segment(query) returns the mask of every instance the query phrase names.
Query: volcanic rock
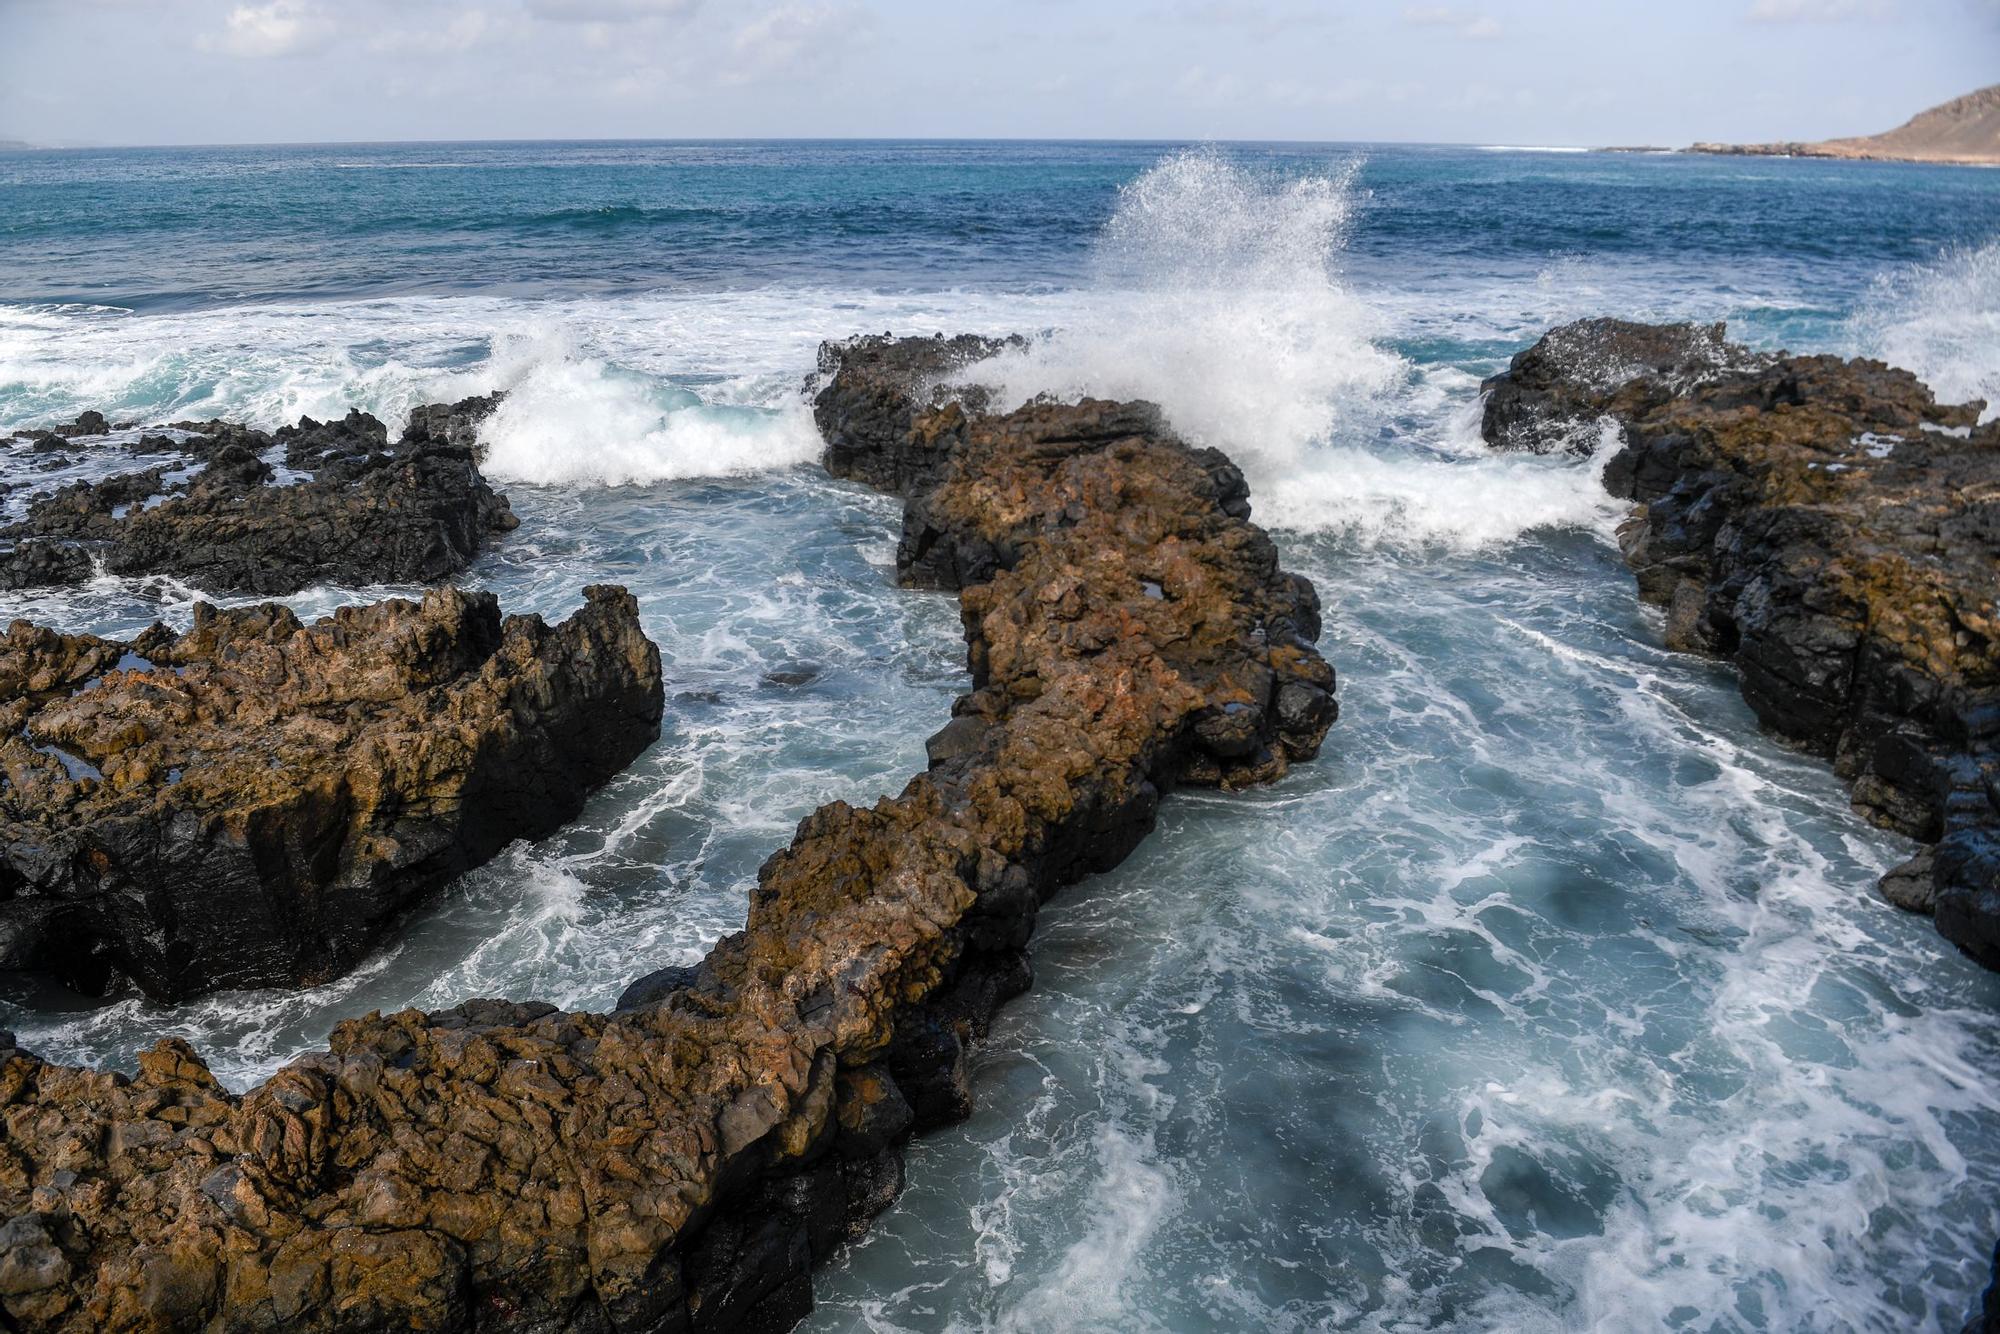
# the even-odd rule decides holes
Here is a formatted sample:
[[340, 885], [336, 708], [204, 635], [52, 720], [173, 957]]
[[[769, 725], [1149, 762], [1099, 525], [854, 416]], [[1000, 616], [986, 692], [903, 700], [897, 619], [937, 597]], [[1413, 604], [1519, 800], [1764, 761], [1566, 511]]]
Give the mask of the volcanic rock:
[[826, 444], [825, 463], [831, 473], [902, 495], [926, 486], [943, 463], [950, 442], [932, 439], [912, 430], [913, 419], [948, 400], [983, 408], [988, 392], [976, 384], [950, 383], [965, 368], [1025, 342], [968, 335], [898, 339], [886, 334], [821, 346], [817, 375], [808, 387], [816, 390], [813, 416]]
[[1485, 383], [1481, 431], [1492, 447], [1546, 454], [1560, 450], [1585, 457], [1595, 452], [1604, 419], [1627, 420], [1657, 410], [1680, 395], [1723, 372], [1752, 369], [1770, 359], [1726, 341], [1724, 325], [1652, 325], [1600, 317], [1559, 327], [1513, 358], [1507, 373]]
[[[393, 447], [381, 422], [358, 410], [331, 424], [307, 418], [272, 435], [227, 422], [181, 422], [174, 429], [199, 433], [188, 441], [150, 435], [139, 442], [142, 453], [173, 447], [206, 465], [191, 481], [167, 483], [162, 468], [77, 484], [34, 500], [25, 519], [0, 531], [20, 549], [35, 541], [87, 542], [108, 574], [172, 574], [212, 591], [286, 595], [315, 584], [437, 583], [464, 571], [489, 537], [519, 526], [508, 504], [481, 476], [468, 445], [435, 439], [431, 423], [462, 438], [494, 401], [483, 399], [417, 409], [423, 427]], [[23, 587], [41, 573], [60, 583], [77, 567], [73, 559], [0, 555], [1, 578]], [[288, 467], [315, 473], [310, 479], [278, 485], [262, 455], [281, 447]]]
[[[1902, 906], [1933, 909], [1939, 931], [1988, 967], [2000, 967], [2000, 497], [2000, 423], [1977, 424], [1984, 404], [1941, 405], [1915, 376], [1873, 360], [1754, 354], [1684, 325], [1643, 332], [1617, 321], [1588, 321], [1554, 331], [1487, 385], [1486, 439], [1507, 448], [1576, 437], [1576, 423], [1596, 410], [1622, 430], [1624, 445], [1606, 467], [1606, 486], [1637, 505], [1620, 538], [1644, 599], [1667, 609], [1667, 644], [1730, 658], [1740, 667], [1743, 693], [1765, 727], [1831, 759], [1865, 816], [1936, 847], [1888, 876], [1883, 893]], [[1638, 365], [1629, 381], [1609, 382], [1605, 366]], [[1635, 344], [1664, 352], [1649, 360], [1631, 355]]]
[[542, 838], [576, 815], [587, 796], [657, 738], [663, 707], [658, 652], [639, 630], [636, 602], [620, 588], [587, 589], [584, 609], [553, 629], [536, 616], [501, 617], [494, 595], [446, 588], [423, 599], [345, 608], [309, 627], [275, 603], [223, 611], [198, 603], [193, 628], [178, 637], [158, 626], [132, 645], [60, 634], [17, 620], [0, 646], [0, 968], [45, 970], [88, 992], [128, 978], [152, 998], [173, 1001], [221, 988], [320, 983], [351, 968], [399, 910], [520, 838]]
[[470, 397], [451, 404], [430, 404], [413, 409], [401, 439], [402, 446], [406, 448], [424, 445], [438, 445], [478, 453], [477, 429], [500, 405], [506, 396], [503, 391], [488, 395]]
[[1117, 863], [1146, 833], [1171, 786], [1265, 782], [1316, 752], [1334, 715], [1332, 671], [1309, 644], [1318, 620], [1311, 585], [1282, 571], [1269, 538], [1248, 523], [1241, 477], [1218, 456], [1182, 445], [1150, 410], [1095, 402], [988, 416], [975, 395], [901, 396], [862, 368], [895, 362], [905, 351], [877, 343], [824, 352], [828, 464], [847, 476], [901, 480], [912, 489], [901, 567], [910, 583], [958, 584], [974, 684], [930, 769], [867, 810], [836, 801], [809, 815], [750, 891], [746, 924], [692, 970], [670, 970], [635, 987], [621, 1015], [573, 1014], [500, 1001], [355, 1019], [244, 1097], [222, 1092], [189, 1048], [169, 1038], [142, 1056], [136, 1078], [54, 1066], [20, 1050], [0, 1053], [0, 1103], [9, 1133], [0, 1167], [0, 1222], [20, 1259], [0, 1286], [0, 1309], [21, 1329], [81, 1330], [140, 1325], [303, 1331], [344, 1329], [698, 1331], [786, 1329], [811, 1306], [810, 1265], [856, 1233], [901, 1187], [901, 1138], [966, 1113], [968, 1053], [999, 1004], [1031, 981], [1025, 948], [1041, 902], [1060, 886]]

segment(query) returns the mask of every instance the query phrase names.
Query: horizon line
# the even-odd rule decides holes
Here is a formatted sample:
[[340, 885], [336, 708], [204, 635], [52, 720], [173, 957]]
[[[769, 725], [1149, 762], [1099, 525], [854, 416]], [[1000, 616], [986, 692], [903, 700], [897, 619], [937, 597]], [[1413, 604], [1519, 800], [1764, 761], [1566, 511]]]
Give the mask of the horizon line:
[[14, 145], [0, 151], [27, 152], [96, 151], [167, 149], [303, 148], [539, 144], [761, 144], [790, 143], [863, 144], [967, 144], [1178, 145], [1218, 144], [1230, 145], [1371, 146], [1463, 148], [1504, 147], [1533, 148], [1570, 148], [1585, 151], [1639, 147], [1679, 152], [1683, 148], [1657, 144], [1611, 145], [1569, 143], [1505, 144], [1488, 142], [1382, 138], [1374, 139], [1324, 139], [1273, 137], [1159, 136], [1114, 137], [989, 135], [935, 136], [841, 135], [695, 135], [687, 136], [555, 136], [451, 138], [416, 138], [127, 143], [100, 142], [44, 143], [0, 136], [0, 144]]

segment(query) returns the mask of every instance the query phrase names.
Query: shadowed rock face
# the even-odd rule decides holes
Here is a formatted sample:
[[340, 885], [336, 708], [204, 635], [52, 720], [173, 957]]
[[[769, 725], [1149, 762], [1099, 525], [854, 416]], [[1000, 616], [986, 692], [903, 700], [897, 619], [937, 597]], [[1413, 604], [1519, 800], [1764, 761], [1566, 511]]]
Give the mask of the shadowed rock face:
[[199, 603], [193, 628], [177, 638], [159, 625], [130, 645], [13, 623], [0, 646], [0, 969], [44, 969], [89, 992], [128, 978], [152, 998], [175, 1001], [220, 988], [321, 983], [351, 968], [400, 909], [523, 837], [543, 837], [577, 814], [587, 796], [657, 738], [663, 709], [659, 654], [639, 629], [636, 602], [620, 588], [592, 588], [583, 609], [554, 629], [534, 615], [502, 619], [492, 594], [439, 590], [423, 599], [347, 608], [308, 627], [277, 604], [222, 611]]
[[[0, 554], [0, 587], [79, 583], [91, 576], [93, 555], [114, 575], [174, 574], [212, 591], [285, 595], [314, 584], [434, 583], [453, 577], [469, 565], [489, 536], [518, 526], [504, 496], [495, 493], [478, 471], [472, 442], [478, 421], [491, 412], [499, 396], [418, 408], [401, 442], [391, 446], [381, 422], [358, 410], [339, 422], [319, 423], [309, 417], [272, 435], [222, 421], [174, 423], [199, 435], [185, 442], [163, 434], [141, 438], [141, 450], [181, 452], [206, 466], [190, 482], [167, 484], [160, 468], [72, 486], [35, 501], [25, 519], [0, 531], [14, 549]], [[281, 445], [286, 467], [314, 473], [308, 480], [279, 485], [261, 456]]]
[[[1645, 599], [1666, 608], [1669, 646], [1727, 656], [1741, 667], [1743, 693], [1765, 726], [1833, 760], [1864, 814], [1935, 846], [1884, 879], [1884, 893], [1902, 906], [1935, 913], [1939, 931], [1989, 967], [2000, 967], [2000, 515], [2000, 424], [1976, 425], [1983, 405], [1942, 406], [1914, 376], [1875, 361], [1751, 354], [1682, 325], [1657, 329], [1589, 320], [1554, 331], [1487, 385], [1486, 439], [1502, 447], [1570, 434], [1585, 415], [1607, 413], [1623, 430], [1625, 445], [1607, 466], [1606, 486], [1638, 504], [1620, 539]], [[1644, 367], [1625, 383], [1606, 385], [1599, 368], [1624, 363], [1635, 337], [1675, 347], [1697, 334], [1715, 368], [1690, 379]]]
[[931, 745], [931, 769], [871, 808], [823, 806], [761, 870], [742, 931], [721, 941], [699, 967], [642, 980], [618, 1015], [569, 1014], [507, 1001], [355, 1019], [246, 1097], [224, 1095], [186, 1046], [167, 1040], [145, 1055], [136, 1079], [55, 1067], [17, 1050], [0, 1057], [0, 1219], [11, 1258], [0, 1271], [0, 1306], [22, 1328], [79, 1330], [142, 1325], [263, 1329], [784, 1330], [811, 1306], [810, 1267], [896, 1197], [904, 1135], [967, 1114], [966, 1052], [1000, 1002], [1030, 983], [1026, 945], [1041, 902], [1059, 886], [1116, 863], [1150, 830], [1161, 795], [1174, 784], [1259, 782], [1314, 754], [1334, 716], [1332, 672], [1309, 645], [1316, 617], [1311, 587], [1279, 570], [1269, 539], [1245, 521], [1241, 478], [1219, 457], [1177, 443], [1146, 409], [1094, 403], [985, 418], [952, 397], [901, 397], [879, 377], [862, 384], [834, 347], [820, 404], [830, 460], [844, 475], [921, 478], [901, 564], [911, 583], [959, 584], [974, 685]]

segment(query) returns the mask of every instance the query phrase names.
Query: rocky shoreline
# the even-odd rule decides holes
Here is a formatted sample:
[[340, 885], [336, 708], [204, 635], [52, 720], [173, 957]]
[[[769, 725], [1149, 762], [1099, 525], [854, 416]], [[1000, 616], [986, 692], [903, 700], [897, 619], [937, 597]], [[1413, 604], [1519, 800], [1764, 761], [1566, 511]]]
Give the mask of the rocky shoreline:
[[1483, 435], [1494, 448], [1593, 453], [1607, 419], [1623, 433], [1604, 475], [1609, 491], [1636, 504], [1620, 543], [1646, 600], [1666, 609], [1668, 646], [1729, 658], [1740, 668], [1743, 693], [1765, 727], [1832, 761], [1862, 814], [1929, 846], [1883, 879], [1883, 894], [1901, 907], [1934, 914], [1939, 932], [1985, 966], [2000, 967], [2000, 553], [2000, 422], [1978, 423], [1984, 404], [1943, 405], [1910, 373], [1863, 359], [1757, 353], [1727, 341], [1723, 326], [1645, 325], [1598, 319], [1556, 328], [1485, 385]]
[[403, 908], [521, 838], [543, 838], [577, 815], [587, 797], [658, 738], [663, 710], [659, 652], [640, 630], [637, 602], [621, 588], [588, 588], [583, 609], [555, 628], [536, 616], [502, 617], [494, 595], [442, 588], [421, 600], [347, 607], [309, 627], [275, 603], [225, 610], [198, 603], [192, 628], [178, 636], [158, 624], [131, 643], [60, 634], [17, 620], [0, 641], [0, 969], [46, 971], [85, 993], [129, 985], [168, 1003], [224, 988], [313, 985], [350, 970]]
[[902, 1139], [968, 1112], [967, 1053], [1000, 1003], [1030, 984], [1027, 944], [1041, 902], [1062, 885], [1116, 864], [1149, 832], [1162, 795], [1178, 784], [1233, 786], [1271, 781], [1316, 753], [1336, 714], [1333, 672], [1316, 651], [1318, 598], [1251, 523], [1243, 477], [1220, 453], [1184, 446], [1146, 405], [1087, 402], [991, 414], [979, 394], [938, 384], [985, 343], [871, 339], [824, 349], [817, 409], [831, 470], [906, 495], [898, 569], [906, 583], [959, 590], [973, 684], [930, 744], [930, 769], [866, 811], [836, 801], [814, 813], [761, 871], [743, 931], [722, 940], [698, 967], [640, 980], [615, 1015], [562, 1014], [545, 1005], [497, 1001], [355, 1019], [246, 1096], [224, 1093], [186, 1044], [167, 1039], [142, 1056], [137, 1077], [56, 1066], [0, 1043], [0, 1308], [19, 1329], [177, 1328], [706, 1331], [785, 1329], [811, 1307], [810, 1267], [896, 1198]]
[[102, 413], [86, 413], [72, 426], [16, 437], [36, 453], [57, 456], [79, 449], [118, 450], [135, 458], [170, 455], [175, 461], [95, 481], [80, 481], [31, 499], [25, 517], [0, 529], [0, 589], [82, 584], [100, 570], [121, 575], [175, 575], [209, 591], [285, 595], [315, 584], [437, 583], [463, 572], [489, 538], [518, 526], [505, 497], [495, 492], [478, 471], [473, 439], [477, 424], [498, 405], [498, 395], [416, 408], [402, 437], [392, 445], [382, 422], [358, 410], [327, 424], [309, 418], [272, 433], [221, 420], [177, 422], [145, 433], [122, 426], [123, 442], [82, 443], [115, 430]]

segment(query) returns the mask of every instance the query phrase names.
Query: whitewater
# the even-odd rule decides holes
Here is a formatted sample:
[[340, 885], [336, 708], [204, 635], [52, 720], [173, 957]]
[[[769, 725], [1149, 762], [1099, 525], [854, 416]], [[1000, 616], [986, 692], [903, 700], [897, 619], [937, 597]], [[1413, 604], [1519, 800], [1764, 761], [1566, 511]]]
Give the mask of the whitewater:
[[[1007, 1008], [978, 1058], [975, 1117], [912, 1146], [903, 1200], [819, 1277], [814, 1329], [1899, 1329], [1955, 1325], [1976, 1301], [2000, 1227], [2000, 984], [1871, 891], [1909, 847], [1856, 818], [1828, 769], [1760, 735], [1726, 668], [1665, 650], [1619, 559], [1596, 463], [1488, 454], [1477, 438], [1478, 381], [1551, 324], [1586, 314], [1716, 320], [1757, 344], [1889, 357], [1953, 397], [2000, 398], [2000, 240], [1976, 229], [2000, 198], [1991, 173], [1785, 161], [1738, 163], [1462, 150], [1120, 146], [530, 146], [76, 155], [68, 175], [10, 165], [21, 204], [0, 269], [0, 426], [44, 425], [92, 407], [120, 419], [226, 416], [266, 427], [363, 408], [394, 424], [415, 404], [507, 389], [482, 441], [523, 525], [470, 572], [510, 609], [565, 614], [592, 581], [630, 585], [665, 661], [669, 705], [663, 739], [562, 834], [467, 875], [356, 973], [313, 991], [232, 993], [181, 1006], [89, 1001], [19, 977], [0, 982], [0, 1023], [49, 1058], [123, 1068], [156, 1036], [185, 1036], [241, 1089], [359, 1013], [501, 995], [604, 1008], [635, 975], [696, 958], [740, 921], [757, 865], [814, 806], [899, 790], [965, 679], [955, 603], [893, 587], [896, 504], [824, 476], [807, 401], [819, 340], [871, 331], [1025, 333], [1030, 342], [976, 369], [1004, 403], [1086, 394], [1156, 400], [1179, 431], [1238, 460], [1287, 563], [1320, 587], [1343, 711], [1322, 758], [1267, 792], [1177, 795], [1139, 853], [1043, 912], [1034, 990]], [[0, 594], [0, 613], [103, 634], [187, 621], [203, 591], [164, 579], [100, 579], [77, 591]], [[162, 180], [198, 180], [226, 198], [254, 176], [279, 206], [220, 239], [177, 223]], [[62, 220], [80, 190], [123, 208], [127, 227], [87, 247]], [[335, 232], [316, 193], [361, 172], [378, 195]], [[1959, 233], [1896, 200], [1912, 178], [1958, 207]], [[384, 591], [317, 587], [288, 601], [309, 614]]]

